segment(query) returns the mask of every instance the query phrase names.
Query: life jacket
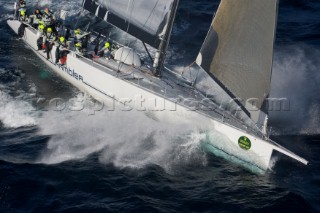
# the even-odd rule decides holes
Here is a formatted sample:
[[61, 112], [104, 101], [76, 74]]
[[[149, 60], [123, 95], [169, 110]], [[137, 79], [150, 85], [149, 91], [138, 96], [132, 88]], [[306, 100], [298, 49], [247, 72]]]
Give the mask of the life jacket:
[[45, 19], [56, 20], [56, 18], [53, 13], [53, 12], [49, 10], [50, 11], [45, 11], [42, 13], [42, 17]]
[[61, 42], [58, 38], [57, 43], [58, 47], [61, 49], [67, 48], [68, 46], [66, 42], [67, 41]]
[[52, 18], [49, 16], [44, 16], [42, 19], [43, 22], [45, 26], [50, 26], [52, 23]]
[[51, 32], [45, 32], [46, 38], [46, 40], [53, 40], [55, 35], [53, 31]]
[[38, 13], [34, 13], [34, 14], [29, 16], [30, 20], [31, 18], [33, 22], [35, 24], [43, 24], [42, 19], [42, 15]]
[[81, 34], [76, 34], [74, 37], [74, 42], [76, 43], [81, 42], [81, 36], [80, 38]]

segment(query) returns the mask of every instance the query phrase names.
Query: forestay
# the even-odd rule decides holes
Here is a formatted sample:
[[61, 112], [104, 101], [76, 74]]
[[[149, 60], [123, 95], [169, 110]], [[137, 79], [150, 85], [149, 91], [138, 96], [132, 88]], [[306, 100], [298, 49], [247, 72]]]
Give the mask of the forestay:
[[83, 0], [83, 8], [94, 14], [98, 17], [123, 30], [137, 38], [142, 41], [158, 49], [161, 42], [161, 39], [165, 32], [171, 7], [174, 0]]
[[252, 104], [256, 108], [261, 109], [264, 100], [269, 95], [272, 67], [274, 41], [277, 16], [277, 12], [278, 0], [222, 0], [197, 59], [197, 63], [207, 72], [211, 74], [227, 88], [234, 96], [242, 101], [246, 101], [245, 107], [252, 112]]

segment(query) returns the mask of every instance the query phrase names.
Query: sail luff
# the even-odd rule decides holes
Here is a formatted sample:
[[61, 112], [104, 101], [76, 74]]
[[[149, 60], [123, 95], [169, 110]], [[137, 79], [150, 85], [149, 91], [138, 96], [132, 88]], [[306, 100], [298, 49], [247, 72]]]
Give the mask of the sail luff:
[[[274, 33], [273, 37], [274, 36], [272, 45], [272, 49], [274, 49], [276, 39], [276, 35], [277, 31], [276, 31], [278, 23], [277, 21], [278, 21], [279, 5], [279, 0], [275, 0], [276, 8], [275, 18], [274, 22], [275, 20], [274, 27]], [[274, 50], [272, 53], [272, 57], [271, 62], [272, 63], [271, 68], [270, 81], [271, 83], [272, 78], [273, 68], [272, 70], [273, 64], [274, 54]]]
[[220, 4], [209, 31], [198, 56], [197, 63], [207, 72], [212, 75], [236, 97], [240, 98], [247, 110], [261, 109], [263, 102], [269, 93], [272, 69], [274, 39], [277, 17], [277, 12], [278, 0], [221, 0]]

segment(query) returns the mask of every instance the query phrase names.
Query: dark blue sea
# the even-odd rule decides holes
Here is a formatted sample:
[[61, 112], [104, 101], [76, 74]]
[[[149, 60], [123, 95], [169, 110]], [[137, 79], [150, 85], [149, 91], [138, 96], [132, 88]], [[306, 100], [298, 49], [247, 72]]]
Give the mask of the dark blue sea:
[[[202, 133], [190, 128], [191, 124], [179, 127], [159, 123], [137, 113], [113, 113], [95, 112], [93, 103], [83, 110], [52, 109], [37, 99], [48, 100], [55, 98], [77, 101], [86, 99], [85, 95], [68, 83], [55, 76], [46, 65], [39, 60], [7, 26], [6, 20], [12, 16], [13, 1], [0, 0], [0, 180], [0, 212], [33, 212], [37, 213], [52, 212], [261, 212], [320, 212], [320, 29], [320, 0], [280, 0], [279, 16], [274, 59], [271, 97], [290, 99], [290, 110], [271, 110], [270, 115], [270, 124], [272, 128], [272, 139], [309, 160], [311, 165], [305, 166], [284, 156], [276, 154], [272, 161], [271, 169], [263, 176], [251, 172], [241, 166], [204, 152], [199, 145], [203, 137]], [[177, 64], [181, 67], [189, 65], [195, 58], [205, 37], [214, 13], [218, 6], [219, 0], [181, 0], [171, 42], [168, 64]], [[60, 1], [37, 0], [28, 2], [29, 6], [50, 7], [55, 10], [61, 7], [70, 11], [69, 23], [74, 24], [80, 19], [78, 24], [83, 26], [87, 24], [86, 18], [79, 18], [79, 6], [82, 0]]]

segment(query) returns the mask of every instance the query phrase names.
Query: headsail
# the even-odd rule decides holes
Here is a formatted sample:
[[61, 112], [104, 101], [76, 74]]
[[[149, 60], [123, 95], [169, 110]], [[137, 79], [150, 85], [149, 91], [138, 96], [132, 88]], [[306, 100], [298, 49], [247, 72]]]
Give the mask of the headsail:
[[94, 14], [102, 19], [132, 35], [142, 41], [158, 49], [160, 45], [162, 37], [166, 30], [168, 19], [172, 4], [175, 0], [141, 0], [137, 1], [131, 0], [83, 0], [83, 8]]
[[242, 101], [246, 101], [244, 104], [248, 111], [252, 111], [252, 105], [259, 110], [263, 105], [263, 101], [269, 96], [272, 67], [274, 41], [277, 16], [277, 12], [278, 0], [221, 0], [221, 2], [208, 34], [201, 49], [196, 62], [207, 72], [211, 74], [227, 88], [234, 96]]

